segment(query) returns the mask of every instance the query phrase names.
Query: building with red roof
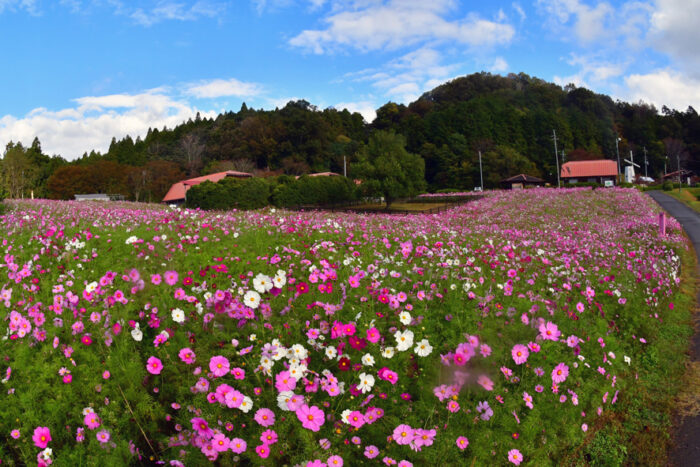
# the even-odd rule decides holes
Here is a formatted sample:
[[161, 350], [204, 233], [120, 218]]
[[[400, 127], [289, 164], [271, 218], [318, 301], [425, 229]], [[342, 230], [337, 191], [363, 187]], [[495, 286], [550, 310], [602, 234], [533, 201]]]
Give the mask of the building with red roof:
[[618, 173], [617, 164], [614, 160], [600, 159], [598, 160], [570, 161], [563, 164], [561, 168], [560, 176], [563, 182], [574, 183], [598, 183], [603, 184], [608, 180], [614, 183], [617, 179]]
[[233, 171], [224, 171], [181, 181], [173, 184], [161, 202], [166, 203], [178, 204], [184, 202], [186, 198], [186, 191], [192, 186], [197, 185], [206, 181], [210, 181], [215, 183], [227, 177], [242, 178], [249, 178], [254, 176], [249, 173]]

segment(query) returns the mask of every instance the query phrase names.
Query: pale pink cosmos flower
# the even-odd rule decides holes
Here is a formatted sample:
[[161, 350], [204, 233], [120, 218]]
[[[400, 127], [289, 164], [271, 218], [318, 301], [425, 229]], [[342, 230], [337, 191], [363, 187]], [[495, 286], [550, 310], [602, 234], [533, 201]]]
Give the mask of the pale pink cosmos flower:
[[519, 344], [513, 346], [511, 351], [512, 357], [515, 363], [519, 365], [524, 363], [528, 360], [529, 352], [526, 346]]
[[394, 429], [393, 434], [393, 438], [397, 444], [402, 445], [406, 445], [410, 444], [414, 437], [414, 430], [409, 426], [405, 424], [400, 424]]
[[515, 465], [519, 465], [523, 461], [523, 457], [521, 453], [518, 449], [513, 449], [508, 452], [508, 460]]
[[558, 329], [557, 325], [551, 322], [546, 322], [539, 326], [540, 335], [544, 340], [548, 340], [557, 341], [561, 333]]
[[275, 385], [276, 389], [280, 392], [289, 391], [293, 391], [296, 387], [297, 379], [291, 376], [289, 372], [285, 370], [277, 374], [275, 380], [276, 381]]
[[165, 281], [167, 285], [175, 285], [178, 281], [178, 277], [179, 279], [178, 273], [175, 271], [166, 271], [164, 275], [165, 277]]
[[255, 414], [254, 419], [260, 426], [267, 427], [272, 426], [275, 422], [275, 415], [273, 411], [267, 408], [262, 408], [257, 410]]
[[237, 454], [240, 454], [246, 451], [247, 447], [247, 445], [246, 441], [240, 438], [234, 438], [229, 442], [229, 447], [231, 451]]
[[97, 428], [101, 425], [100, 419], [96, 413], [92, 412], [85, 414], [84, 421], [84, 423], [87, 427], [88, 428], [92, 430]]

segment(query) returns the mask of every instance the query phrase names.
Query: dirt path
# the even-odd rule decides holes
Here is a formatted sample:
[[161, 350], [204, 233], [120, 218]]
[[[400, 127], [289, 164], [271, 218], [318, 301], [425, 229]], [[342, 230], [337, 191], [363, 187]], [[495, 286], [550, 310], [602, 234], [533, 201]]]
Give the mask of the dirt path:
[[[695, 415], [678, 420], [674, 436], [674, 446], [670, 454], [671, 465], [678, 467], [700, 467], [700, 415]], [[679, 201], [659, 191], [647, 192], [662, 208], [679, 221], [694, 246], [695, 252], [698, 257], [698, 270], [695, 277], [700, 277], [700, 215]], [[696, 332], [692, 339], [690, 351], [691, 361], [700, 362], [700, 332]], [[700, 291], [696, 300], [700, 305]]]

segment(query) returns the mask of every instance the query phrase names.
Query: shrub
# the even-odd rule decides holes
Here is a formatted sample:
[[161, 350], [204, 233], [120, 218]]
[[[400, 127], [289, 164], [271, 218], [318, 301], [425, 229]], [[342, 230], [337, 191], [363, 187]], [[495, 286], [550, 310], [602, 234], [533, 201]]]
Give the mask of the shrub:
[[667, 180], [662, 184], [662, 187], [663, 191], [671, 191], [673, 188], [673, 184], [671, 181]]

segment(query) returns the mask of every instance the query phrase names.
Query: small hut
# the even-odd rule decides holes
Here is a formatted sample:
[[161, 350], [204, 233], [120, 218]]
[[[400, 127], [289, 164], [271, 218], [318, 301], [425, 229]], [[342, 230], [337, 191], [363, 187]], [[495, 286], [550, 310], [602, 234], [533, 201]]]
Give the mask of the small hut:
[[545, 186], [545, 181], [537, 177], [525, 174], [519, 174], [512, 177], [502, 180], [501, 183], [504, 189], [521, 189], [526, 187], [541, 186]]

